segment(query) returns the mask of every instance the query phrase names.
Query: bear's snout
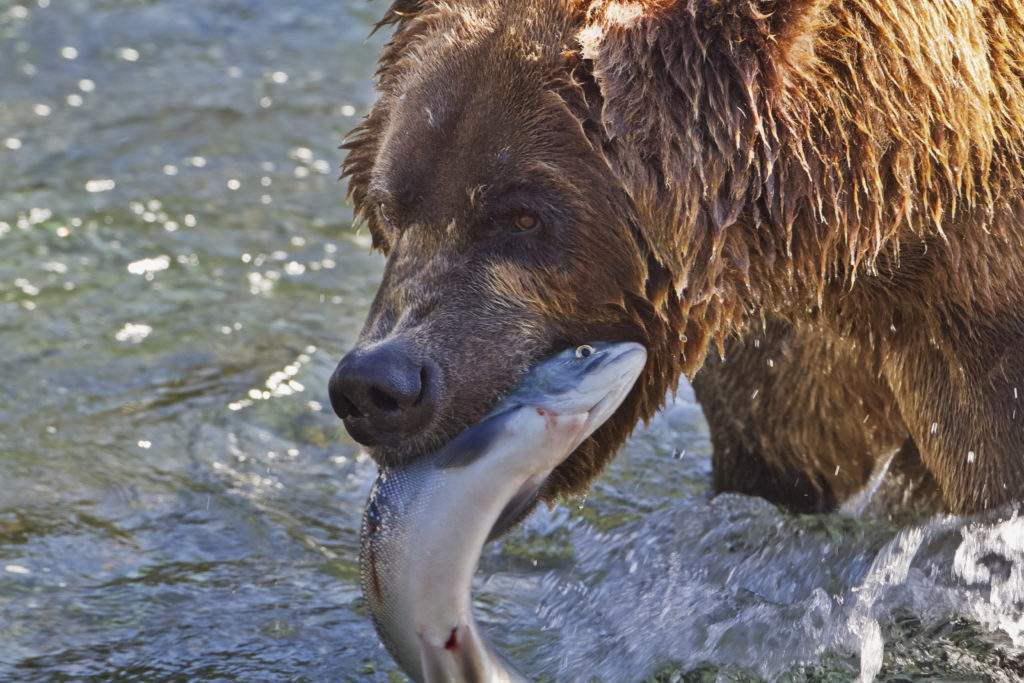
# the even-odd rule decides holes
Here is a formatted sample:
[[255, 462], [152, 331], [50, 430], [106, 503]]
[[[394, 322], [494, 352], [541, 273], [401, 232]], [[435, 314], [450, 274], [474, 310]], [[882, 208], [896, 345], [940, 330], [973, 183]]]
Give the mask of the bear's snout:
[[371, 348], [356, 348], [342, 358], [330, 379], [328, 389], [332, 406], [353, 439], [366, 446], [393, 445], [419, 433], [431, 420], [436, 411], [438, 374], [437, 365], [428, 359], [418, 358], [398, 342], [391, 341]]

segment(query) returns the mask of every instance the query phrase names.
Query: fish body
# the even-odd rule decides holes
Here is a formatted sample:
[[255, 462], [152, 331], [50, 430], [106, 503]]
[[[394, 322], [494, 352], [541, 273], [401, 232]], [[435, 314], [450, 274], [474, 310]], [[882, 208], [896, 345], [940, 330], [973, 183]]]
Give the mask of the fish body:
[[471, 581], [484, 542], [504, 532], [532, 509], [545, 478], [618, 408], [646, 363], [646, 350], [636, 343], [597, 343], [562, 352], [529, 371], [514, 391], [491, 412], [435, 454], [380, 473], [372, 489], [363, 519], [360, 560], [362, 587], [380, 637], [400, 666], [416, 681], [526, 681], [511, 664], [492, 649], [471, 615]]

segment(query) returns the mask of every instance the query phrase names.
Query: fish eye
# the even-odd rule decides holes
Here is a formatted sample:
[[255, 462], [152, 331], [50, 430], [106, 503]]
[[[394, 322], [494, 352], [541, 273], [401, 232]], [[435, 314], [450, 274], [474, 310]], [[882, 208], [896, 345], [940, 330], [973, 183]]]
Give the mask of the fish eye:
[[575, 354], [576, 358], [583, 359], [587, 358], [593, 355], [595, 350], [592, 346], [584, 344], [585, 345], [578, 346], [575, 350]]

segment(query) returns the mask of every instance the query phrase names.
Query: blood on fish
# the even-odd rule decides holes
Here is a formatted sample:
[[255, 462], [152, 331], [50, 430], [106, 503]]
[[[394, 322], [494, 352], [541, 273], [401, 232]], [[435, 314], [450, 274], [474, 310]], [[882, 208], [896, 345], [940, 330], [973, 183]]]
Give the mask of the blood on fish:
[[379, 604], [383, 601], [383, 594], [376, 566], [374, 549], [371, 543], [368, 548], [369, 554], [368, 560], [374, 596]]
[[450, 635], [444, 646], [448, 650], [454, 650], [458, 647], [457, 636], [457, 627], [453, 627], [451, 630]]
[[553, 429], [557, 423], [558, 415], [549, 411], [547, 411], [537, 406], [535, 409], [538, 415], [545, 419], [546, 427], [549, 429]]

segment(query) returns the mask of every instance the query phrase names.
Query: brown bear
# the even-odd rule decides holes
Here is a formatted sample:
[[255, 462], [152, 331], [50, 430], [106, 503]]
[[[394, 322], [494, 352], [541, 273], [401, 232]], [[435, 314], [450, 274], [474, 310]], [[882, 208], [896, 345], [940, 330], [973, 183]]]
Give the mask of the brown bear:
[[828, 510], [857, 493], [889, 459], [928, 478], [948, 510], [972, 512], [1024, 498], [1024, 3], [1013, 0], [653, 0], [649, 2], [566, 0], [397, 0], [380, 23], [394, 32], [379, 62], [379, 101], [348, 140], [344, 172], [355, 207], [388, 263], [357, 346], [341, 360], [329, 384], [331, 402], [350, 432], [381, 463], [395, 463], [433, 451], [488, 410], [532, 364], [554, 351], [591, 340], [643, 342], [650, 354], [645, 373], [619, 412], [560, 467], [544, 486], [545, 500], [587, 488], [639, 420], [651, 418], [683, 373], [690, 377], [711, 426], [715, 488], [757, 494], [802, 510]]

